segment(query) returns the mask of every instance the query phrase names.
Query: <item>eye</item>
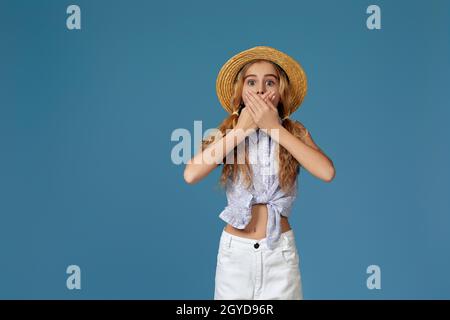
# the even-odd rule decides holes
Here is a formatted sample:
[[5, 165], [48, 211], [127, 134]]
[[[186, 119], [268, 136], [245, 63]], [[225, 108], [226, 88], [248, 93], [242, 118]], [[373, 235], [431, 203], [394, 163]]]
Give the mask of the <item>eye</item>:
[[271, 86], [275, 85], [275, 82], [272, 80], [267, 80], [266, 84], [267, 82], [267, 85]]
[[248, 79], [247, 84], [250, 86], [254, 85], [255, 80], [254, 82], [254, 80], [249, 80]]

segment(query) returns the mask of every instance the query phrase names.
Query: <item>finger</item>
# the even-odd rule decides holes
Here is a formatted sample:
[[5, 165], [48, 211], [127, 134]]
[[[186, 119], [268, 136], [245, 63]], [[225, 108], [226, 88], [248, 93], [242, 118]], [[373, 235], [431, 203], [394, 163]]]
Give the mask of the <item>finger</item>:
[[255, 103], [259, 105], [260, 110], [265, 111], [270, 108], [267, 103], [261, 96], [257, 95], [255, 97]]
[[256, 113], [252, 104], [249, 104], [248, 107], [249, 109], [248, 110], [254, 122], [255, 122], [256, 117]]
[[278, 109], [274, 106], [273, 101], [275, 98], [275, 94], [274, 92], [270, 92], [270, 93], [267, 97], [266, 96], [263, 100], [270, 109], [274, 110]]
[[267, 99], [271, 94], [271, 91], [267, 91], [267, 92], [261, 95], [261, 96], [263, 99]]
[[263, 98], [268, 98], [268, 99], [275, 94], [274, 93], [274, 92], [269, 90], [267, 93], [267, 94], [262, 95]]
[[261, 95], [255, 94], [254, 96], [257, 102], [259, 102], [263, 107], [264, 105], [264, 97]]
[[275, 98], [275, 94], [273, 93], [271, 93], [271, 94], [267, 96], [264, 100], [267, 104], [269, 107], [274, 108], [274, 106], [273, 102]]
[[273, 102], [274, 102], [275, 98], [275, 93], [272, 93], [272, 95], [268, 97], [267, 102], [267, 103], [269, 106], [270, 107], [275, 110], [277, 110], [277, 109]]
[[242, 100], [245, 107], [248, 103], [248, 99], [245, 95], [245, 94], [242, 95]]
[[264, 106], [261, 102], [261, 97], [259, 95], [255, 94], [254, 93], [250, 91], [248, 97], [251, 102], [260, 110], [263, 108], [264, 108]]
[[253, 110], [256, 112], [258, 108], [256, 105], [255, 107], [256, 101], [252, 96], [251, 93], [252, 95], [251, 91], [247, 91], [246, 94], [249, 105], [251, 104], [253, 106]]

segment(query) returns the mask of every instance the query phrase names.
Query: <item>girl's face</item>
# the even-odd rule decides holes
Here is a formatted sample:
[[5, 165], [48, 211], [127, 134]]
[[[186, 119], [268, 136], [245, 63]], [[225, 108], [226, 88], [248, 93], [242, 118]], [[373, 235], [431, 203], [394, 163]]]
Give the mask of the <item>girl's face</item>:
[[[272, 101], [273, 105], [277, 107], [280, 99], [279, 86], [280, 85], [276, 70], [272, 64], [268, 62], [264, 61], [260, 61], [252, 64], [247, 70], [244, 76], [243, 94], [246, 91], [251, 91], [255, 93], [260, 95], [264, 94], [269, 91], [275, 93], [275, 97]], [[244, 104], [248, 104], [247, 103], [245, 95], [241, 95], [243, 96]]]

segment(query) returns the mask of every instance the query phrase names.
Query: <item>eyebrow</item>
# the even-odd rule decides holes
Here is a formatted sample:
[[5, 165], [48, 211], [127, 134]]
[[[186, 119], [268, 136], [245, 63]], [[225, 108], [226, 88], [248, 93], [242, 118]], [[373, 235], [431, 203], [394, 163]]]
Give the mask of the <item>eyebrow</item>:
[[[272, 74], [267, 74], [265, 75], [264, 76], [264, 77], [271, 76], [275, 77], [277, 80], [278, 78], [276, 75]], [[253, 76], [257, 77], [256, 76], [255, 74], [250, 74], [244, 77], [244, 81], [247, 77]]]

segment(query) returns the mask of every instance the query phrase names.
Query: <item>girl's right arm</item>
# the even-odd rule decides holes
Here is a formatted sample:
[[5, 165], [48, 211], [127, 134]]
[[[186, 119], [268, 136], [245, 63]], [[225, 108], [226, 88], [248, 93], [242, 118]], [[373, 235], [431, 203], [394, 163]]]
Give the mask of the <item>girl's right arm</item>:
[[228, 133], [212, 143], [187, 162], [184, 172], [184, 178], [187, 183], [193, 184], [201, 180], [209, 174], [215, 168], [222, 163], [224, 158], [252, 132], [252, 129], [256, 129], [256, 126], [250, 114], [246, 108], [243, 108], [239, 117], [238, 122], [235, 128], [228, 131]]

